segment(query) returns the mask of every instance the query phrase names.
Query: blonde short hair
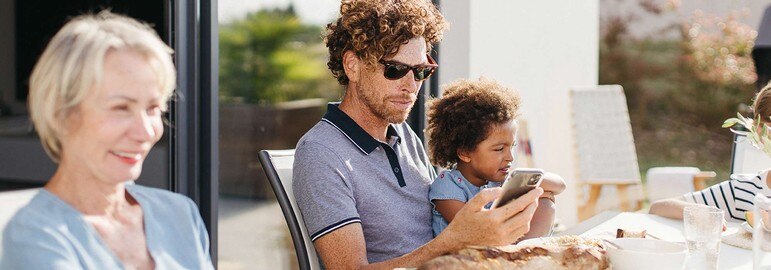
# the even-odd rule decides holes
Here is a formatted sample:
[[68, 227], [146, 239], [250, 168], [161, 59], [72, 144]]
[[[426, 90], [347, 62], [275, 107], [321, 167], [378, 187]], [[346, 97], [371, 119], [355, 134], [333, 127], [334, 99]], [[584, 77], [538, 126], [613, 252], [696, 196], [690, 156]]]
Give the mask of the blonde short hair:
[[50, 41], [35, 66], [30, 77], [29, 107], [32, 121], [46, 151], [55, 162], [59, 162], [61, 147], [59, 136], [64, 120], [72, 109], [78, 106], [89, 93], [89, 89], [101, 81], [105, 56], [109, 51], [128, 49], [144, 55], [150, 62], [158, 77], [164, 105], [172, 93], [176, 82], [176, 73], [172, 59], [173, 50], [162, 41], [158, 35], [150, 26], [135, 19], [105, 11], [96, 14], [82, 15], [74, 18], [65, 24]]

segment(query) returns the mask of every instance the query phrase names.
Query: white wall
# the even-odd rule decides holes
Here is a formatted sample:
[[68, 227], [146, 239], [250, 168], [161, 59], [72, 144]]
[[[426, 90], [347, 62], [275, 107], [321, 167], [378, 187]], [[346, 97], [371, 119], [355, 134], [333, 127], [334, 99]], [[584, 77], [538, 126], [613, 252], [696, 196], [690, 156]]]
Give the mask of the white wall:
[[568, 90], [571, 86], [584, 85], [596, 85], [598, 81], [598, 66], [599, 0], [559, 1], [452, 0], [442, 2], [441, 8], [451, 25], [440, 48], [440, 83], [445, 84], [459, 78], [476, 78], [483, 76], [496, 80], [519, 91], [523, 99], [523, 117], [528, 121], [532, 143], [535, 166], [563, 175], [568, 183], [568, 190], [558, 197], [558, 217], [569, 226], [576, 223], [577, 188], [573, 179], [575, 175], [568, 105]]

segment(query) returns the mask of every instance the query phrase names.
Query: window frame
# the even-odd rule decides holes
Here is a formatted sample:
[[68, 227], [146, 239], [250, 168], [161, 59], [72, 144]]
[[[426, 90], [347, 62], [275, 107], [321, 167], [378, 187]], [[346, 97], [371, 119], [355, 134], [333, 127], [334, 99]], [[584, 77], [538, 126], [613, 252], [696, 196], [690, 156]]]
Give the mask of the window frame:
[[171, 147], [170, 157], [171, 191], [186, 195], [197, 204], [209, 235], [210, 245], [210, 254], [213, 264], [217, 266], [218, 250], [218, 206], [219, 194], [218, 177], [219, 143], [218, 134], [219, 130], [218, 67], [218, 41], [217, 0], [168, 0], [167, 5], [167, 14], [168, 38], [175, 53], [174, 57], [178, 75], [175, 99], [171, 103], [169, 115]]

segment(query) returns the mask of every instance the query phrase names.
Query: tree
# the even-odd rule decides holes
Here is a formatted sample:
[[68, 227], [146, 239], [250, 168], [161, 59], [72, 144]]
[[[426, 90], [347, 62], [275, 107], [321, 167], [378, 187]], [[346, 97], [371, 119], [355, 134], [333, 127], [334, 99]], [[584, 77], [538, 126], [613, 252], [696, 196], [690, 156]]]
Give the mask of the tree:
[[297, 99], [321, 97], [331, 99], [338, 95], [339, 89], [336, 82], [326, 69], [325, 60], [326, 51], [321, 42], [321, 28], [318, 26], [302, 24], [291, 6], [285, 9], [262, 10], [248, 14], [245, 18], [222, 25], [220, 29], [220, 101], [228, 103], [247, 103], [270, 104]]

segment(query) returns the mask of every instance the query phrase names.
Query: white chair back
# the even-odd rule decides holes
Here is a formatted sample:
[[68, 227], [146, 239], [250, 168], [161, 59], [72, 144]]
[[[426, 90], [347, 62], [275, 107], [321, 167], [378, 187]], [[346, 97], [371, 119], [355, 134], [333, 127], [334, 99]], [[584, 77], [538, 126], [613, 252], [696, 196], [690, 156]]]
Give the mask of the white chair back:
[[260, 161], [270, 182], [288, 225], [293, 241], [300, 269], [312, 269], [310, 270], [322, 269], [314, 246], [305, 225], [301, 212], [297, 205], [296, 200], [292, 191], [292, 172], [294, 160], [294, 149], [289, 150], [264, 150], [260, 151]]
[[646, 175], [647, 198], [651, 203], [658, 200], [671, 198], [695, 191], [694, 182], [694, 177], [702, 171], [698, 168], [694, 167], [656, 167], [648, 169]]
[[735, 135], [734, 142], [731, 166], [731, 173], [758, 173], [759, 171], [771, 168], [771, 158], [766, 153], [759, 149], [754, 147], [744, 135]]

